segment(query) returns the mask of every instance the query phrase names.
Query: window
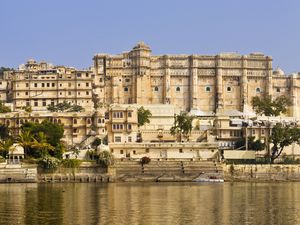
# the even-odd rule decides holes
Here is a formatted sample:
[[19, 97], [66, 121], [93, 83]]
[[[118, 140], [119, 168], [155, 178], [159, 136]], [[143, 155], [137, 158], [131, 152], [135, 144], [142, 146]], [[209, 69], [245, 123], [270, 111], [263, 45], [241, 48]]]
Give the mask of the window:
[[26, 83], [26, 87], [29, 87], [29, 83]]
[[68, 87], [71, 87], [71, 83], [68, 83]]
[[128, 142], [132, 142], [132, 137], [130, 135], [128, 138]]
[[86, 83], [86, 87], [89, 87], [89, 83]]
[[91, 124], [91, 121], [88, 117], [87, 122], [87, 124]]
[[69, 90], [68, 95], [71, 95], [71, 92]]
[[113, 118], [123, 118], [123, 112], [113, 112]]
[[181, 149], [179, 149], [179, 153], [183, 153], [183, 150]]
[[132, 125], [130, 124], [128, 124], [128, 130], [131, 130], [132, 129]]
[[134, 149], [133, 154], [136, 154], [136, 151]]
[[52, 83], [52, 87], [55, 87], [55, 83]]
[[260, 88], [256, 88], [256, 93], [260, 93], [261, 91], [261, 89]]
[[158, 92], [156, 91], [158, 91], [158, 87], [156, 86], [154, 89], [154, 91]]
[[79, 73], [77, 73], [77, 77], [81, 77], [81, 74]]
[[55, 100], [51, 99], [51, 104], [50, 102], [51, 106], [54, 106], [54, 101]]
[[280, 92], [280, 88], [277, 87], [276, 90], [276, 92]]
[[59, 84], [60, 87], [62, 87], [62, 84]]
[[37, 83], [34, 83], [34, 87], [38, 87]]
[[73, 124], [77, 124], [77, 119], [73, 119]]
[[50, 83], [47, 83], [47, 87], [50, 87]]
[[34, 106], [38, 106], [38, 100], [34, 100]]
[[102, 80], [104, 79], [100, 78], [100, 82], [104, 81]]
[[205, 89], [206, 92], [211, 92], [211, 87], [210, 86], [206, 86]]
[[128, 117], [132, 117], [132, 112], [128, 112]]
[[115, 136], [115, 142], [121, 142], [121, 137], [119, 136]]
[[78, 92], [78, 95], [80, 95], [80, 92]]
[[180, 92], [180, 87], [176, 87], [176, 91], [179, 92]]
[[86, 91], [86, 95], [89, 95], [89, 91]]
[[26, 106], [30, 106], [30, 101], [28, 100], [26, 100]]
[[78, 87], [80, 87], [80, 83], [78, 83]]
[[255, 135], [255, 130], [253, 128], [252, 133], [252, 135]]
[[227, 87], [227, 92], [231, 92], [232, 90], [232, 88], [231, 87]]
[[125, 87], [124, 90], [126, 92], [128, 92], [128, 87]]
[[120, 154], [124, 154], [124, 151], [122, 150], [120, 150]]
[[28, 95], [28, 92], [26, 90], [25, 95]]
[[130, 80], [131, 79], [127, 78], [126, 77], [125, 82], [130, 82]]
[[42, 87], [45, 87], [45, 83], [42, 83]]
[[73, 128], [73, 133], [78, 133], [78, 132], [77, 128]]
[[45, 106], [46, 106], [46, 99], [43, 99], [42, 101], [42, 105]]
[[265, 135], [265, 130], [263, 128], [261, 131], [262, 135]]
[[146, 154], [147, 153], [151, 152], [149, 150], [149, 148], [146, 148], [145, 152], [146, 150]]
[[60, 95], [62, 95], [62, 92], [60, 92]]

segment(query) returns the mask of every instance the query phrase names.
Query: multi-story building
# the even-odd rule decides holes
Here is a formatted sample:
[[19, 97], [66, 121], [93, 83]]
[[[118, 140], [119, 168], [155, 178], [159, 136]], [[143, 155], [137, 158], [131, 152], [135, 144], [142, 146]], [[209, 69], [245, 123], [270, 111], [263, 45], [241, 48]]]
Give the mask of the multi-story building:
[[14, 110], [19, 110], [26, 106], [31, 106], [33, 111], [45, 111], [48, 105], [54, 105], [66, 101], [83, 107], [87, 111], [92, 111], [93, 107], [92, 94], [92, 85], [93, 79], [91, 71], [82, 70], [78, 70], [61, 66], [54, 66], [45, 62], [37, 63], [33, 60], [29, 60], [25, 65], [21, 65], [19, 69], [14, 71], [10, 71], [12, 99]]

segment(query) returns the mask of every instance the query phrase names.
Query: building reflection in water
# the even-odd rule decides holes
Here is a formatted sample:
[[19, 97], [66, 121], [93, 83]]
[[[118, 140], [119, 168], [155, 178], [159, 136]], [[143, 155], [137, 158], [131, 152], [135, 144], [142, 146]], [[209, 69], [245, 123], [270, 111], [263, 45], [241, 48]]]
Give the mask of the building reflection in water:
[[184, 183], [139, 183], [95, 184], [0, 184], [0, 224], [205, 224], [209, 225], [216, 224], [300, 224], [299, 214], [300, 208], [300, 200], [298, 192], [300, 183], [236, 183], [214, 184]]

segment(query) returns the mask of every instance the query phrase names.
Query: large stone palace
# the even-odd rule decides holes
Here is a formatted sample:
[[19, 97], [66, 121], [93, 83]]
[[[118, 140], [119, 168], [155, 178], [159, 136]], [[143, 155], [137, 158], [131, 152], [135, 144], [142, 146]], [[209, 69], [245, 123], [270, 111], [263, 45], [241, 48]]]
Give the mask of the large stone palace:
[[151, 48], [142, 42], [139, 42], [131, 51], [116, 55], [98, 54], [94, 56], [94, 69], [95, 77], [98, 77], [96, 83], [96, 91], [101, 101], [108, 104], [115, 103], [126, 104], [130, 103], [145, 104], [171, 104], [176, 106], [183, 110], [189, 111], [192, 109], [197, 109], [204, 112], [221, 112], [225, 110], [233, 110], [244, 111], [251, 107], [251, 100], [253, 96], [263, 96], [270, 95], [274, 97], [285, 95], [292, 98], [293, 104], [290, 111], [290, 115], [297, 116], [297, 108], [299, 99], [297, 98], [299, 90], [298, 85], [300, 78], [298, 74], [287, 76], [281, 69], [273, 70], [272, 63], [272, 57], [259, 53], [252, 53], [248, 55], [240, 55], [236, 53], [221, 53], [217, 55], [151, 55]]
[[[111, 152], [121, 157], [129, 155], [150, 154], [167, 156], [170, 146], [174, 147], [172, 157], [182, 158], [184, 154], [197, 157], [203, 153], [203, 149], [210, 149], [203, 143], [203, 139], [212, 144], [211, 148], [216, 149], [217, 144], [224, 149], [233, 148], [237, 140], [245, 136], [245, 129], [241, 125], [241, 119], [252, 113], [251, 106], [251, 101], [254, 96], [266, 96], [270, 95], [274, 98], [283, 95], [289, 97], [292, 101], [286, 120], [295, 123], [300, 119], [298, 107], [300, 99], [300, 73], [287, 75], [279, 68], [274, 70], [272, 64], [272, 58], [261, 53], [252, 53], [248, 55], [240, 55], [236, 53], [221, 53], [217, 55], [152, 55], [150, 47], [141, 41], [130, 51], [116, 55], [102, 54], [96, 54], [93, 58], [93, 66], [86, 70], [79, 70], [72, 67], [57, 66], [44, 62], [38, 62], [30, 60], [16, 69], [4, 72], [0, 79], [0, 100], [10, 107], [13, 112], [0, 114], [0, 123], [5, 124], [17, 135], [23, 123], [30, 121], [35, 122], [40, 122], [45, 119], [64, 125], [64, 140], [68, 146], [86, 146], [97, 137], [103, 139], [107, 137]], [[189, 142], [195, 144], [178, 146], [168, 142], [176, 142], [176, 138], [170, 134], [170, 129], [174, 122], [174, 115], [181, 111], [187, 111], [196, 116]], [[64, 101], [83, 107], [85, 112], [49, 112], [47, 106], [65, 102]], [[150, 123], [138, 128], [137, 110], [141, 105], [153, 112]], [[266, 137], [267, 127], [255, 122], [248, 130], [249, 135], [261, 140]]]

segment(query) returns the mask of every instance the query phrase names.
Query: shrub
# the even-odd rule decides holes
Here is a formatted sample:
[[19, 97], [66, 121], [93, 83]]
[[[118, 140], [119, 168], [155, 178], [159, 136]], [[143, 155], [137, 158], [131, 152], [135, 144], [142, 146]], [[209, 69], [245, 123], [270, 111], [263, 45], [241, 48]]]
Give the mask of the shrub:
[[107, 151], [102, 151], [104, 152], [100, 152], [100, 155], [99, 153], [97, 163], [103, 166], [107, 167], [113, 165], [114, 165], [114, 158], [112, 154], [113, 153], [111, 153]]
[[80, 160], [76, 159], [63, 159], [62, 162], [62, 166], [66, 168], [78, 168], [80, 166], [81, 162]]
[[40, 166], [45, 169], [56, 169], [60, 164], [60, 160], [59, 160], [56, 158], [50, 156], [46, 156], [40, 160], [39, 163]]
[[152, 160], [148, 157], [146, 156], [145, 156], [143, 157], [142, 157], [140, 161], [142, 165], [147, 164]]

